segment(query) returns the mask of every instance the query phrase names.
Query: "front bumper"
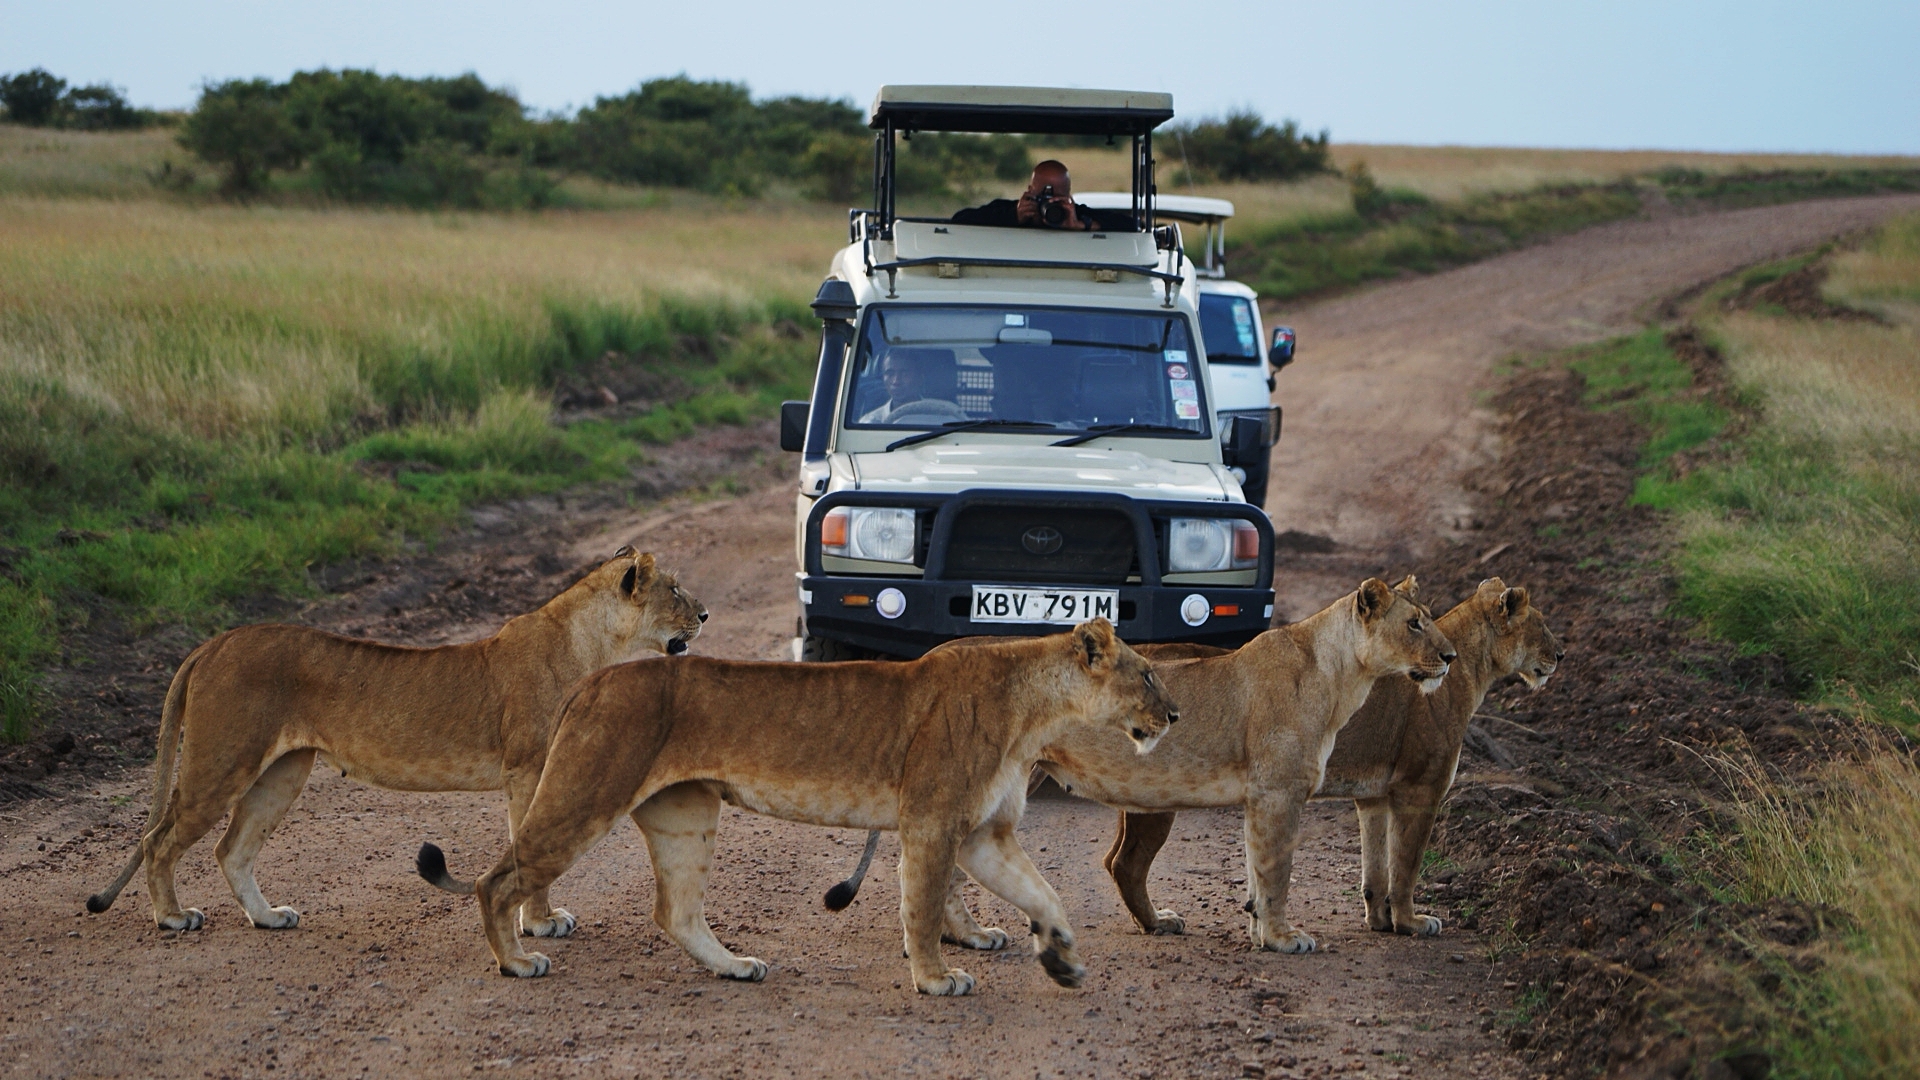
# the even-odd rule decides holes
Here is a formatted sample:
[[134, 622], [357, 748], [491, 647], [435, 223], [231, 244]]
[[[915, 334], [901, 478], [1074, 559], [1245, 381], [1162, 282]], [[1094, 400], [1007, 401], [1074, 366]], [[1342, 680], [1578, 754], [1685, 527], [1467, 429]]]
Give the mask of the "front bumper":
[[[819, 575], [802, 575], [799, 583], [803, 626], [807, 635], [834, 639], [893, 656], [915, 658], [944, 642], [973, 635], [1038, 636], [1065, 631], [1068, 625], [971, 621], [972, 582]], [[1133, 644], [1176, 641], [1236, 648], [1270, 627], [1275, 593], [1270, 589], [1210, 585], [1156, 586], [1119, 585], [1120, 602], [1116, 628], [1121, 639]], [[895, 618], [885, 618], [871, 603], [849, 607], [842, 602], [849, 596], [872, 598], [880, 588], [896, 588], [907, 598], [904, 610]], [[1213, 614], [1197, 628], [1184, 622], [1179, 611], [1184, 599], [1197, 593], [1214, 609], [1236, 607], [1237, 614]], [[1074, 588], [1021, 583], [1020, 588]]]

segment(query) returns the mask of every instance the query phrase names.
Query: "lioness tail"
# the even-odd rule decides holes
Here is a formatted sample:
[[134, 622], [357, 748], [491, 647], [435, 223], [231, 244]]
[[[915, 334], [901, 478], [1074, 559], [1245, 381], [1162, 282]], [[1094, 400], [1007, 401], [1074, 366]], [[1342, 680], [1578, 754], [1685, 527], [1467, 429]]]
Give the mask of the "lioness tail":
[[207, 646], [203, 645], [191, 653], [178, 669], [165, 698], [157, 740], [153, 798], [146, 830], [142, 834], [142, 840], [116, 879], [105, 890], [88, 897], [85, 907], [89, 912], [97, 914], [108, 910], [143, 862], [146, 837], [161, 824], [170, 794], [182, 727], [181, 717], [190, 676]]
[[824, 898], [824, 906], [831, 911], [840, 911], [849, 906], [854, 899], [874, 856], [880, 834], [878, 830], [870, 830], [861, 859], [852, 875], [829, 889]]
[[471, 895], [474, 891], [474, 883], [459, 881], [451, 877], [442, 850], [432, 843], [428, 842], [422, 845], [416, 857], [416, 870], [424, 880], [442, 890], [459, 895]]

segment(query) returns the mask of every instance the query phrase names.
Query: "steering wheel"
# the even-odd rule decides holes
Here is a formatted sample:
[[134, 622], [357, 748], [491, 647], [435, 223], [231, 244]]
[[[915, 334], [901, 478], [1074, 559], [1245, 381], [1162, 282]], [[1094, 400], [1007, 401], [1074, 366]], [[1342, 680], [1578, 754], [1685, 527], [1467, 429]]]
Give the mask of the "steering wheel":
[[942, 399], [926, 398], [906, 403], [891, 412], [887, 420], [888, 424], [928, 421], [942, 422], [951, 421], [963, 421], [973, 419], [963, 409], [953, 402]]

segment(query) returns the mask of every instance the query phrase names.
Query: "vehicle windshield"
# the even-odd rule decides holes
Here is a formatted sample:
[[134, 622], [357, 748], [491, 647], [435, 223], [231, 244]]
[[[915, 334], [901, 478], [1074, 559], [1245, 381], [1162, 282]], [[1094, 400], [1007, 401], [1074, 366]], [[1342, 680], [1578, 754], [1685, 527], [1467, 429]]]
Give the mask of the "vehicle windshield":
[[1187, 320], [1179, 314], [1062, 308], [876, 305], [869, 309], [855, 352], [846, 419], [848, 428], [926, 430], [966, 424], [1016, 430], [1029, 423], [1038, 432], [1081, 433], [1129, 424], [1128, 437], [1195, 437], [1209, 434], [1208, 410]]
[[1258, 333], [1251, 301], [1241, 297], [1222, 294], [1202, 293], [1199, 299], [1201, 330], [1209, 362], [1228, 362], [1257, 363], [1260, 358], [1258, 347]]

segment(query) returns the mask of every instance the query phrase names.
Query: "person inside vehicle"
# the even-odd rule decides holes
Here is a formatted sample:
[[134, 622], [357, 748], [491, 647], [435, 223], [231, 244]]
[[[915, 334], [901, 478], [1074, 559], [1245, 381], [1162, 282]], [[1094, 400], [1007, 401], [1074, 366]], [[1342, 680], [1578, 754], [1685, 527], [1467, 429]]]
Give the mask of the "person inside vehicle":
[[1050, 228], [1066, 231], [1129, 231], [1133, 228], [1131, 214], [1096, 211], [1073, 201], [1070, 174], [1063, 162], [1050, 159], [1035, 165], [1028, 187], [1017, 200], [995, 199], [981, 206], [963, 209], [952, 216], [951, 221], [957, 224], [1008, 227]]
[[[888, 395], [887, 401], [860, 416], [859, 423], [884, 424], [906, 422], [942, 422], [968, 419], [967, 414], [950, 398], [954, 388], [951, 353], [947, 350], [924, 348], [894, 348], [882, 360], [881, 378]], [[944, 375], [945, 394], [941, 389]]]

